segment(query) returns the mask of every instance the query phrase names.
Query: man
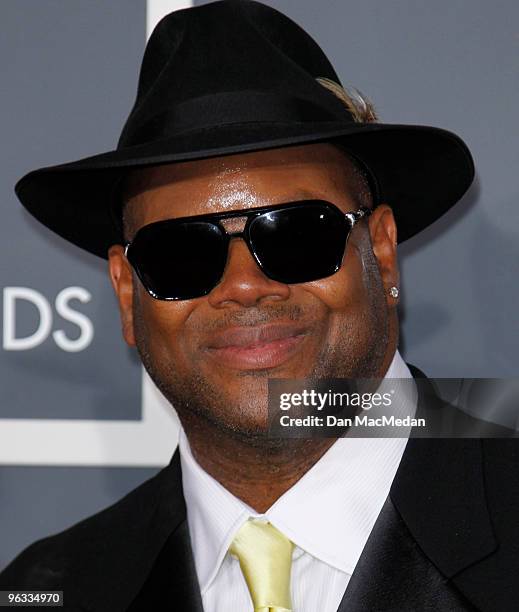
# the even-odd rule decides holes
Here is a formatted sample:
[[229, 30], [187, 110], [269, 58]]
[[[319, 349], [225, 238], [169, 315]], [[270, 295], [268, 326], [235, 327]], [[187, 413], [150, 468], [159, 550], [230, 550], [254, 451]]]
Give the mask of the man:
[[[473, 179], [473, 163], [465, 144], [452, 133], [427, 127], [382, 125], [362, 97], [346, 95], [325, 55], [306, 33], [280, 13], [258, 3], [226, 1], [168, 15], [155, 29], [145, 54], [136, 101], [116, 151], [29, 174], [16, 187], [23, 204], [46, 225], [78, 245], [109, 260], [110, 277], [118, 299], [125, 341], [136, 347], [149, 374], [178, 412], [182, 425], [179, 446], [168, 467], [113, 506], [62, 533], [31, 545], [0, 576], [1, 589], [63, 590], [66, 610], [273, 610], [278, 611], [471, 610], [513, 610], [516, 606], [518, 467], [519, 451], [514, 441], [383, 438], [322, 438], [281, 440], [266, 435], [268, 378], [424, 378], [417, 368], [407, 366], [397, 351], [399, 277], [395, 245], [432, 223], [461, 197]], [[424, 381], [409, 400], [418, 411], [437, 399]]]

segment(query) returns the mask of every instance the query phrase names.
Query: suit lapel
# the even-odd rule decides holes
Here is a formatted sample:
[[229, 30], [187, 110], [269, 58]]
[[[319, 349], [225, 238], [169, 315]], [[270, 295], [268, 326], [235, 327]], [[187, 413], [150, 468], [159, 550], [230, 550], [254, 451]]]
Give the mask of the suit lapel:
[[419, 610], [434, 610], [440, 612], [468, 611], [474, 609], [456, 590], [450, 586], [438, 570], [423, 553], [410, 534], [388, 496], [352, 576], [337, 612], [372, 612], [376, 610], [389, 610], [401, 612], [415, 612]]
[[[481, 440], [468, 438], [452, 439], [422, 439], [412, 438], [408, 442], [390, 492], [391, 498], [411, 534], [429, 559], [449, 578], [496, 550], [497, 546], [487, 506], [484, 472], [484, 460]], [[418, 410], [439, 401], [425, 375], [413, 366], [409, 366], [418, 385]]]
[[201, 598], [196, 575], [187, 524], [185, 503], [183, 495], [179, 452], [177, 447], [169, 465], [160, 472], [96, 518], [95, 527], [85, 530], [85, 536], [77, 539], [69, 555], [68, 570], [71, 577], [65, 589], [68, 603], [81, 602], [81, 608], [90, 612], [114, 612], [162, 609], [164, 602], [170, 601], [173, 609], [181, 609], [186, 612], [202, 612]]
[[133, 612], [163, 609], [164, 602], [170, 602], [172, 609], [181, 609], [186, 612], [203, 612], [201, 597], [195, 567], [188, 527], [182, 485], [179, 450], [177, 448], [168, 467], [164, 471], [163, 477], [159, 484], [159, 503], [153, 521], [153, 528], [150, 532], [150, 539], [155, 542], [154, 548], [161, 544], [158, 554], [152, 559], [148, 575], [140, 577], [140, 588], [135, 598], [124, 610]]
[[[465, 569], [473, 566], [493, 553], [497, 548], [486, 502], [481, 439], [420, 439], [414, 438], [409, 440], [387, 499], [348, 585], [338, 612], [384, 610], [414, 611], [419, 609], [444, 610], [474, 610], [471, 590], [457, 581], [457, 576]], [[419, 370], [410, 365], [414, 377], [419, 377], [418, 394], [418, 410], [437, 398], [431, 391], [432, 387]]]
[[181, 609], [186, 612], [203, 612], [201, 597], [194, 564], [187, 522], [185, 519], [174, 532], [168, 538], [147, 579], [136, 598], [128, 608], [128, 612], [135, 612], [162, 609], [165, 602], [169, 602], [171, 609]]

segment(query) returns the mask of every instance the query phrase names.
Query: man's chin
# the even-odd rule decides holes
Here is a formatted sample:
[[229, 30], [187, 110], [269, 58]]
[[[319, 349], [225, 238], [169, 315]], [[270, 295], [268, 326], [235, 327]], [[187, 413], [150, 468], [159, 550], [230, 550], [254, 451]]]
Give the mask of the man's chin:
[[235, 404], [227, 404], [232, 407], [232, 412], [220, 410], [218, 407], [214, 406], [206, 412], [207, 419], [210, 423], [229, 435], [237, 437], [259, 439], [267, 437], [268, 431], [268, 414], [266, 405], [261, 407], [255, 407], [251, 409], [251, 405]]
[[252, 446], [260, 448], [271, 447], [278, 447], [281, 440], [269, 437], [268, 427], [264, 426], [258, 427], [245, 426], [232, 424], [231, 426], [223, 424], [224, 427], [228, 436], [249, 446]]

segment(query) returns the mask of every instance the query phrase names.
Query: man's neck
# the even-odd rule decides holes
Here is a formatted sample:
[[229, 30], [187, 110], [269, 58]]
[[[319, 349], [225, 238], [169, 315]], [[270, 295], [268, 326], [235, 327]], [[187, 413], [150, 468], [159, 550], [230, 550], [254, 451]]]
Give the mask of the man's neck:
[[200, 466], [230, 492], [258, 512], [263, 513], [305, 474], [335, 442], [336, 438], [312, 439], [295, 439], [283, 440], [283, 445], [278, 448], [268, 445], [252, 444], [246, 439], [239, 439], [216, 430], [211, 424], [198, 421], [194, 427], [189, 418], [181, 420], [189, 442], [192, 454]]

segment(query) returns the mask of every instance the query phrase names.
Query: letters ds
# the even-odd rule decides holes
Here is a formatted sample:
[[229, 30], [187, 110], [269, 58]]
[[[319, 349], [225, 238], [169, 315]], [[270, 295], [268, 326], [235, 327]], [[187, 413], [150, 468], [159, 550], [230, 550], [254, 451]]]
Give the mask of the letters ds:
[[[91, 320], [84, 314], [71, 307], [70, 300], [78, 300], [83, 303], [89, 302], [92, 296], [89, 291], [82, 287], [76, 286], [67, 287], [58, 292], [54, 302], [55, 312], [63, 319], [73, 324], [79, 328], [79, 335], [76, 339], [68, 337], [63, 329], [56, 329], [52, 332], [53, 324], [53, 309], [47, 298], [37, 290], [27, 287], [11, 286], [3, 288], [3, 349], [9, 351], [17, 351], [33, 349], [44, 342], [50, 335], [57, 346], [61, 349], [68, 352], [76, 352], [81, 351], [88, 347], [92, 341], [94, 334], [94, 328]], [[17, 337], [16, 322], [16, 307], [23, 300], [37, 310], [38, 320], [36, 329], [32, 333]]]

